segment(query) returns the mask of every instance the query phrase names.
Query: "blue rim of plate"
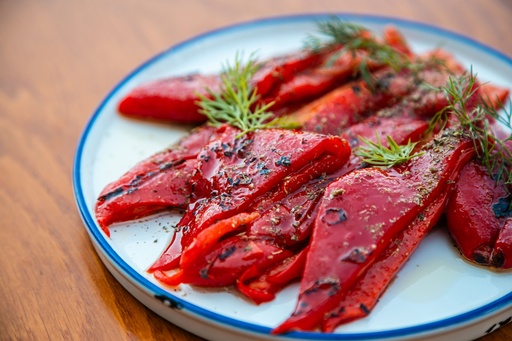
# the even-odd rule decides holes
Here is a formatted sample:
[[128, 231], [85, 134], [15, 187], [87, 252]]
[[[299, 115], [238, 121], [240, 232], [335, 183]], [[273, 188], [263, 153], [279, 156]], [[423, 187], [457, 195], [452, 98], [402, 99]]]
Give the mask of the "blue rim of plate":
[[[405, 28], [434, 34], [452, 39], [475, 48], [503, 61], [512, 67], [512, 58], [493, 48], [466, 36], [432, 25], [406, 19], [382, 16], [348, 13], [316, 13], [271, 17], [254, 20], [227, 26], [198, 35], [175, 45], [149, 59], [134, 70], [118, 83], [102, 101], [86, 125], [79, 140], [75, 156], [73, 170], [73, 188], [77, 206], [90, 235], [105, 254], [124, 274], [134, 284], [154, 297], [158, 296], [169, 297], [183, 309], [210, 321], [219, 323], [231, 328], [244, 330], [250, 333], [270, 335], [271, 328], [261, 326], [227, 317], [199, 307], [175, 296], [146, 279], [124, 261], [106, 241], [94, 219], [88, 210], [81, 183], [81, 174], [82, 156], [85, 143], [96, 120], [105, 106], [124, 84], [136, 75], [152, 64], [196, 42], [218, 35], [224, 35], [237, 30], [263, 26], [297, 22], [315, 22], [334, 15], [344, 19], [380, 25], [393, 24]], [[504, 309], [512, 305], [512, 292], [494, 301], [467, 312], [455, 316], [432, 322], [414, 326], [390, 330], [365, 333], [342, 333], [292, 332], [284, 335], [297, 339], [332, 340], [343, 338], [355, 340], [364, 340], [368, 339], [402, 337], [431, 332], [456, 326]]]

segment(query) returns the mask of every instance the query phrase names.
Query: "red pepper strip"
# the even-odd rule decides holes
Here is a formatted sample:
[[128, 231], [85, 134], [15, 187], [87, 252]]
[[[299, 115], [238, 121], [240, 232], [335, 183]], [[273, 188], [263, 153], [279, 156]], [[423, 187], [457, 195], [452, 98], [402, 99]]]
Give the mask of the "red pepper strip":
[[237, 235], [224, 240], [218, 243], [202, 257], [196, 259], [186, 267], [181, 267], [177, 274], [170, 277], [173, 285], [180, 284], [175, 280], [177, 276], [180, 283], [209, 287], [214, 287], [234, 285], [239, 278], [247, 271], [261, 272], [273, 264], [292, 255], [292, 253], [277, 246], [270, 242], [263, 240], [254, 240], [244, 235]]
[[259, 213], [255, 212], [251, 213], [241, 213], [228, 219], [222, 220], [199, 232], [187, 248], [183, 250], [180, 262], [180, 267], [185, 268], [193, 263], [197, 259], [205, 256], [205, 253], [212, 248], [215, 243], [227, 234], [232, 233], [242, 226], [251, 222], [255, 219], [259, 217]]
[[259, 273], [259, 277], [254, 278], [246, 273], [236, 282], [236, 289], [242, 294], [249, 298], [257, 304], [271, 301], [275, 298], [275, 294], [291, 282], [297, 279], [302, 275], [307, 253], [307, 247], [299, 252], [283, 260], [279, 263], [268, 269], [262, 274]]
[[316, 218], [303, 277], [301, 282], [299, 299], [294, 314], [272, 332], [283, 333], [292, 330], [311, 330], [320, 325], [325, 314], [335, 309], [351, 287], [393, 240], [394, 236], [412, 222], [419, 213], [439, 196], [446, 185], [475, 154], [472, 142], [462, 138], [449, 129], [423, 148], [424, 154], [399, 166], [387, 169], [373, 168], [360, 169], [347, 174], [331, 184], [326, 191]]
[[[511, 213], [508, 209], [510, 200], [508, 192], [503, 182], [498, 183], [490, 177], [486, 168], [475, 161], [468, 163], [461, 172], [461, 176], [447, 209], [447, 216], [448, 228], [462, 255], [469, 261], [477, 264], [499, 268], [503, 266], [505, 257], [510, 257], [511, 253], [507, 254], [506, 247], [496, 245], [504, 245], [499, 239], [507, 240], [506, 222]], [[480, 99], [498, 110], [509, 95], [509, 90], [486, 83], [478, 88]], [[507, 139], [510, 135], [495, 122], [490, 124], [494, 135], [499, 139]], [[505, 143], [505, 148], [512, 152], [512, 144]]]
[[[263, 240], [254, 240], [240, 236], [236, 236], [228, 240], [236, 241], [237, 249], [233, 253], [231, 247], [217, 248], [220, 252], [218, 256], [212, 261], [207, 257], [205, 262], [206, 266], [199, 273], [202, 278], [193, 278], [200, 281], [186, 281], [186, 283], [209, 286], [212, 284], [217, 284], [221, 278], [224, 285], [234, 285], [236, 282], [248, 268], [254, 267], [259, 268], [265, 268], [272, 264], [290, 256], [291, 252], [276, 246], [271, 242]], [[242, 253], [242, 258], [239, 254]]]
[[510, 92], [508, 88], [501, 87], [493, 84], [488, 83], [484, 83], [480, 85], [478, 90], [481, 98], [484, 102], [486, 102], [493, 107], [497, 109], [501, 107], [506, 101], [509, 96]]
[[503, 227], [501, 230], [493, 250], [493, 266], [497, 268], [506, 269], [512, 269], [512, 217], [507, 218]]
[[368, 87], [364, 80], [354, 81], [332, 91], [317, 100], [310, 103], [302, 108], [297, 112], [290, 115], [291, 120], [295, 121], [302, 125], [302, 130], [307, 131], [313, 131], [326, 134], [338, 135], [346, 128], [360, 121], [379, 109], [393, 105], [401, 98], [413, 90], [416, 86], [413, 80], [413, 76], [410, 72], [406, 70], [396, 73], [388, 69], [383, 69], [375, 73], [376, 85], [375, 91]]
[[[155, 278], [166, 285], [177, 286], [183, 283], [187, 283], [202, 286], [218, 287], [232, 285], [244, 269], [253, 264], [264, 256], [264, 251], [253, 242], [246, 239], [242, 239], [237, 236], [226, 239], [215, 245], [215, 248], [206, 254], [204, 258], [200, 258], [186, 268], [181, 268], [171, 275], [167, 275], [161, 270], [156, 270], [154, 273]], [[210, 271], [210, 267], [220, 268], [225, 271]], [[278, 248], [272, 248], [269, 253], [276, 251]]]
[[337, 68], [335, 72], [330, 68], [319, 67], [305, 71], [297, 75], [289, 81], [284, 83], [273, 92], [268, 95], [268, 97], [262, 99], [263, 104], [273, 102], [272, 109], [274, 111], [291, 104], [300, 103], [304, 103], [320, 96], [331, 90], [340, 84], [348, 80], [354, 74], [353, 59], [347, 54], [343, 59], [351, 59], [345, 69]]
[[148, 174], [147, 178], [144, 177], [140, 183], [136, 180], [128, 185], [121, 187], [117, 187], [121, 190], [100, 195], [96, 209], [96, 217], [99, 224], [103, 231], [109, 236], [109, 231], [108, 226], [116, 222], [122, 222], [137, 219], [171, 208], [185, 208], [188, 203], [188, 199], [190, 194], [189, 185], [189, 179], [194, 170], [197, 163], [196, 160], [182, 160], [181, 162], [171, 163], [166, 163], [170, 168], [161, 171], [156, 175]]
[[[308, 170], [311, 165], [317, 163], [314, 167], [318, 173], [338, 168], [349, 159], [350, 149], [345, 141], [337, 137], [275, 129], [262, 130], [234, 139], [239, 131], [232, 127], [222, 126], [218, 131], [221, 136], [204, 147], [198, 158], [200, 160], [197, 173], [191, 180], [194, 185], [194, 192], [197, 198], [189, 207], [178, 226], [183, 231], [181, 242], [184, 250], [200, 231], [217, 221], [231, 217], [236, 214], [246, 211], [255, 199], [274, 188], [289, 175], [299, 172], [303, 168]], [[151, 267], [150, 271], [167, 268], [168, 263], [179, 257], [179, 252], [170, 254], [166, 251], [162, 256], [167, 262], [159, 260]], [[336, 156], [330, 160], [319, 162], [328, 155]]]
[[384, 28], [383, 33], [383, 39], [387, 44], [395, 49], [400, 52], [406, 55], [410, 56], [414, 55], [410, 47], [404, 37], [400, 32], [395, 26], [389, 25]]
[[167, 208], [176, 207], [182, 208], [187, 205], [190, 193], [188, 182], [189, 178], [196, 163], [195, 159], [200, 150], [208, 141], [214, 133], [214, 128], [205, 126], [197, 129], [181, 140], [175, 146], [158, 153], [140, 162], [127, 172], [119, 179], [107, 185], [100, 194], [95, 207], [95, 212], [98, 223], [107, 236], [109, 235], [108, 226], [112, 223], [131, 220], [149, 215]]
[[251, 80], [252, 85], [257, 90], [257, 94], [262, 97], [268, 94], [274, 87], [278, 87], [281, 83], [285, 82], [293, 78], [295, 74], [309, 68], [319, 65], [323, 60], [324, 55], [329, 52], [328, 50], [321, 52], [314, 52], [306, 50], [301, 50], [301, 51], [268, 59], [260, 64], [262, 65], [254, 75]]
[[161, 120], [168, 120], [180, 123], [201, 123], [206, 121], [206, 117], [198, 112], [198, 107], [196, 103], [199, 99], [198, 94], [209, 96], [207, 88], [214, 92], [219, 92], [221, 87], [222, 81], [218, 75], [211, 75], [192, 74], [184, 76], [166, 78], [139, 85], [126, 95], [119, 104], [118, 108], [119, 112], [127, 116], [139, 118], [147, 118]]
[[493, 250], [507, 215], [507, 208], [510, 202], [507, 198], [508, 194], [503, 183], [498, 183], [490, 177], [485, 167], [474, 161], [469, 163], [462, 169], [460, 177], [446, 211], [448, 228], [462, 255], [471, 262], [483, 265], [491, 266], [495, 264]]
[[421, 241], [436, 224], [443, 212], [448, 198], [449, 191], [447, 189], [415, 219], [405, 230], [401, 231], [373, 265], [367, 271], [363, 276], [348, 292], [344, 299], [339, 303], [338, 307], [325, 318], [322, 324], [322, 331], [327, 332], [331, 332], [338, 326], [366, 316], [373, 310], [379, 299], [393, 279], [396, 274], [408, 260]]

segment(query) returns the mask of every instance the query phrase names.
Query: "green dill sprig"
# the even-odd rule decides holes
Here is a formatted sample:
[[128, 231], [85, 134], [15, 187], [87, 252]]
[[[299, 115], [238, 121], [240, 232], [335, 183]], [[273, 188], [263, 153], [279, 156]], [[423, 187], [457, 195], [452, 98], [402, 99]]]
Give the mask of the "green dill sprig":
[[214, 92], [207, 88], [209, 96], [198, 94], [199, 98], [198, 104], [200, 108], [200, 112], [208, 118], [210, 124], [216, 126], [226, 123], [232, 126], [239, 128], [241, 131], [238, 137], [258, 129], [275, 128], [279, 128], [292, 129], [297, 127], [296, 123], [286, 120], [278, 118], [272, 119], [273, 113], [269, 111], [274, 102], [263, 104], [258, 103], [259, 98], [256, 88], [252, 86], [251, 79], [259, 68], [253, 53], [247, 62], [243, 63], [241, 55], [237, 53], [235, 59], [234, 64], [225, 63], [221, 74], [222, 86], [220, 92]]
[[497, 182], [503, 181], [504, 185], [512, 185], [512, 151], [508, 150], [505, 143], [512, 140], [512, 135], [509, 135], [506, 139], [502, 140], [493, 135], [489, 120], [496, 120], [506, 127], [506, 129], [512, 130], [512, 104], [508, 111], [502, 109], [502, 114], [495, 109], [493, 105], [484, 99], [480, 99], [476, 105], [471, 103], [478, 91], [477, 78], [471, 67], [469, 71], [456, 78], [450, 77], [446, 85], [442, 89], [448, 101], [448, 105], [436, 114], [431, 121], [429, 127], [428, 131], [431, 132], [435, 129], [444, 129], [448, 122], [450, 114], [454, 116], [460, 125], [461, 131], [469, 136], [473, 142], [478, 158], [481, 163], [487, 170], [490, 176], [494, 178]]
[[370, 165], [381, 167], [390, 168], [394, 166], [408, 161], [425, 153], [423, 152], [419, 152], [412, 154], [417, 143], [414, 143], [409, 140], [406, 145], [399, 145], [393, 140], [391, 136], [387, 135], [387, 140], [390, 147], [385, 147], [382, 143], [377, 133], [376, 132], [377, 143], [363, 137], [358, 137], [365, 145], [359, 146], [354, 150], [354, 154], [362, 159], [362, 161]]
[[503, 181], [506, 186], [512, 185], [512, 150], [509, 150], [505, 144], [509, 141], [512, 141], [512, 134], [503, 140], [498, 139], [492, 134], [492, 130], [489, 126], [489, 117], [499, 122], [506, 127], [509, 131], [512, 130], [512, 103], [508, 110], [503, 110], [501, 115], [491, 104], [484, 102], [475, 110], [482, 113], [475, 114], [484, 117], [481, 132], [476, 131], [476, 137], [481, 135], [481, 139], [476, 141], [476, 146], [481, 145], [481, 150], [477, 149], [478, 156], [490, 175], [494, 177], [497, 182]]
[[365, 27], [349, 22], [343, 21], [339, 18], [333, 15], [329, 20], [318, 22], [317, 27], [319, 32], [327, 37], [329, 40], [322, 39], [317, 36], [312, 35], [308, 35], [304, 41], [305, 47], [317, 52], [318, 52], [328, 46], [339, 44], [343, 45], [348, 44], [361, 36], [365, 32], [367, 31]]
[[310, 35], [306, 38], [304, 43], [306, 48], [317, 51], [334, 46], [340, 45], [341, 49], [331, 57], [327, 64], [331, 65], [342, 55], [346, 53], [351, 53], [354, 57], [359, 50], [367, 52], [367, 57], [363, 58], [358, 67], [358, 72], [366, 83], [373, 89], [374, 83], [374, 79], [369, 66], [371, 61], [391, 67], [395, 71], [407, 68], [411, 70], [416, 74], [428, 65], [444, 65], [441, 60], [433, 56], [425, 60], [412, 59], [407, 55], [387, 44], [382, 43], [363, 26], [341, 20], [339, 17], [333, 16], [327, 21], [317, 23], [319, 33], [327, 37], [323, 39], [316, 36]]

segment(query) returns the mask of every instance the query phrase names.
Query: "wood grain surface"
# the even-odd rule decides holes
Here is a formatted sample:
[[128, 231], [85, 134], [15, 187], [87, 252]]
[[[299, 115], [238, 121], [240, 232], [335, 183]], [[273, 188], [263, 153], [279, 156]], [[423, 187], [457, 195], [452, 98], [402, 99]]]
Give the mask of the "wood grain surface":
[[[121, 78], [150, 57], [174, 44], [209, 30], [257, 18], [288, 14], [320, 12], [344, 12], [376, 14], [417, 20], [470, 36], [508, 55], [512, 55], [511, 30], [512, 0], [443, 0], [391, 1], [265, 0], [251, 1], [217, 0], [182, 1], [172, 0], [93, 0], [81, 1], [59, 0], [0, 0], [0, 320], [0, 340], [162, 340], [191, 341], [199, 338], [165, 321], [139, 303], [108, 272], [93, 249], [76, 207], [72, 187], [72, 171], [75, 149], [84, 126], [100, 101]], [[508, 325], [480, 340], [486, 341], [512, 340], [512, 325]]]

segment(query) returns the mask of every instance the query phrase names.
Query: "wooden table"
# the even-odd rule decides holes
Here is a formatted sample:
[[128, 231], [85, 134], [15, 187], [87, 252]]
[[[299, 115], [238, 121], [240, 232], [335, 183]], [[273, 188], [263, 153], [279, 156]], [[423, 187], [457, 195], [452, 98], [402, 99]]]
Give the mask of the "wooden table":
[[[93, 249], [75, 206], [71, 177], [74, 153], [81, 132], [98, 103], [121, 78], [146, 59], [176, 43], [208, 30], [261, 17], [296, 13], [341, 11], [402, 17], [432, 24], [470, 36], [512, 56], [511, 32], [512, 4], [509, 0], [338, 1], [320, 0], [278, 0], [239, 1], [229, 0], [174, 1], [100, 0], [76, 1], [61, 0], [35, 1], [2, 0], [0, 4], [0, 202], [0, 340], [198, 340], [200, 339], [165, 321], [139, 303], [106, 270]], [[512, 324], [481, 339], [487, 341], [512, 340]]]

